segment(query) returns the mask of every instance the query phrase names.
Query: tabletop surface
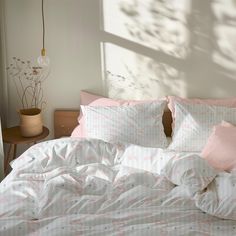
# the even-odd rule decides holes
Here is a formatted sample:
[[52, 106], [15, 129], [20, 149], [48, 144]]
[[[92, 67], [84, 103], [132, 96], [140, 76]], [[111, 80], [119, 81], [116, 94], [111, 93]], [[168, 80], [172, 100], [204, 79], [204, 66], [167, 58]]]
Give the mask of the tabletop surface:
[[31, 137], [23, 137], [20, 132], [20, 126], [16, 126], [14, 127], [3, 129], [3, 140], [5, 143], [16, 144], [24, 144], [36, 142], [41, 140], [45, 138], [49, 135], [49, 130], [47, 127], [43, 127], [43, 132], [39, 135]]

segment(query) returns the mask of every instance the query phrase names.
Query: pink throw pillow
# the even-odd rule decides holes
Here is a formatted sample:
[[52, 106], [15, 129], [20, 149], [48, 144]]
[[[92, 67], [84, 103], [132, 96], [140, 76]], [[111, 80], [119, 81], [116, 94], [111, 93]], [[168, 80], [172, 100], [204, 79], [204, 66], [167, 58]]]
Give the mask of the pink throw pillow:
[[201, 156], [206, 159], [211, 166], [219, 170], [224, 171], [230, 171], [236, 168], [236, 127], [231, 124], [227, 122], [223, 121], [221, 124], [214, 126], [212, 133], [208, 139], [208, 140], [205, 146], [202, 151]]
[[[114, 99], [108, 98], [101, 96], [92, 94], [85, 91], [81, 91], [80, 94], [80, 101], [81, 105], [98, 106], [103, 106], [101, 107], [109, 106], [134, 105], [146, 103], [154, 101], [166, 100], [166, 98], [157, 99], [153, 100], [128, 100]], [[81, 110], [78, 119], [79, 125], [74, 129], [71, 135], [71, 137], [78, 137], [82, 138], [83, 137], [87, 137], [87, 133], [85, 127], [83, 115]]]
[[168, 101], [168, 107], [171, 111], [172, 115], [172, 118], [175, 119], [175, 102], [177, 102], [187, 104], [205, 104], [209, 105], [220, 106], [231, 107], [236, 108], [236, 97], [231, 98], [217, 99], [207, 99], [193, 98], [191, 99], [187, 98], [183, 98], [175, 96], [169, 96], [167, 97]]

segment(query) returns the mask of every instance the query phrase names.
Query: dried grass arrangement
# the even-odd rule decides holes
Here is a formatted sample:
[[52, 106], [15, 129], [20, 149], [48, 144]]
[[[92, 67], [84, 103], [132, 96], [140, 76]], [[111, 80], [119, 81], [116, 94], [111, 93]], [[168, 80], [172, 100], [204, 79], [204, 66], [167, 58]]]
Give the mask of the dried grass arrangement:
[[46, 104], [43, 98], [43, 94], [42, 83], [46, 80], [49, 75], [49, 68], [47, 67], [32, 66], [30, 61], [24, 61], [19, 58], [13, 57], [13, 61], [7, 68], [9, 78], [12, 79], [16, 89], [17, 94], [20, 100], [21, 106], [22, 109], [35, 108], [43, 109]]

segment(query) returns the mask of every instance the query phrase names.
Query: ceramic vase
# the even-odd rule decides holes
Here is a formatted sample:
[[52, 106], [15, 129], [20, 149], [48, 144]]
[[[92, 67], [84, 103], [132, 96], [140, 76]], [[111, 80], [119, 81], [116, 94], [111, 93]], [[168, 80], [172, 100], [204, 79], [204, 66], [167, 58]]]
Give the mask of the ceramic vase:
[[28, 109], [22, 109], [19, 111], [20, 119], [20, 131], [22, 136], [25, 137], [31, 137], [36, 136], [42, 133], [43, 131], [43, 123], [42, 118], [41, 109], [37, 108], [30, 108]]

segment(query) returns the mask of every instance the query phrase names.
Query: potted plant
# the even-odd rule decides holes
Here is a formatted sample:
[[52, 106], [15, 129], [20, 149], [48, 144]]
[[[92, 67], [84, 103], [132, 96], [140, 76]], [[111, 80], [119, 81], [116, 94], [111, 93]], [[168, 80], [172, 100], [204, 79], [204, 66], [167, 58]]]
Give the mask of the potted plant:
[[20, 125], [21, 135], [25, 137], [30, 137], [38, 135], [42, 133], [43, 129], [42, 110], [46, 103], [43, 99], [43, 95], [42, 84], [44, 80], [48, 77], [49, 73], [48, 68], [41, 67], [37, 66], [32, 66], [30, 61], [25, 61], [15, 57], [13, 57], [13, 61], [7, 68], [9, 77], [12, 79], [15, 86], [17, 95], [19, 98], [22, 107], [18, 110], [20, 117]]

